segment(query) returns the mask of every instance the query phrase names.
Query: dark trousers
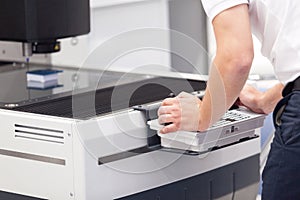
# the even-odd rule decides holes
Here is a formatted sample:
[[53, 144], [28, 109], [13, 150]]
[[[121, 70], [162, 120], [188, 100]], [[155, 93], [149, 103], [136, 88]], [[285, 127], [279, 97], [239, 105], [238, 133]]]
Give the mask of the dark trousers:
[[262, 177], [263, 181], [262, 200], [295, 200], [300, 199], [300, 91], [294, 91], [282, 99], [277, 105], [273, 113], [273, 117], [275, 128], [275, 134], [264, 170]]

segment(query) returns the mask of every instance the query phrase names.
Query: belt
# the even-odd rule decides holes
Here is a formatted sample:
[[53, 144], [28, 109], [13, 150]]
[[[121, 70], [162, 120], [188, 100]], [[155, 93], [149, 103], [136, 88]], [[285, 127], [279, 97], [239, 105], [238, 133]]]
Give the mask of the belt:
[[282, 96], [284, 97], [291, 93], [292, 92], [298, 90], [300, 90], [300, 76], [293, 81], [288, 83], [284, 88], [282, 92]]

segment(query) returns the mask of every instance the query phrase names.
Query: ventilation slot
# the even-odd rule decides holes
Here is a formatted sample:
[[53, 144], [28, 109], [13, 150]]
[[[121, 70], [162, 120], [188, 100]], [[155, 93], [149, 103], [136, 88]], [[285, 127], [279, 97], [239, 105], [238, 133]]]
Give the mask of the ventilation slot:
[[59, 130], [43, 128], [39, 127], [29, 126], [17, 124], [15, 124], [15, 137], [20, 138], [35, 140], [57, 143], [64, 144], [64, 136], [63, 131]]

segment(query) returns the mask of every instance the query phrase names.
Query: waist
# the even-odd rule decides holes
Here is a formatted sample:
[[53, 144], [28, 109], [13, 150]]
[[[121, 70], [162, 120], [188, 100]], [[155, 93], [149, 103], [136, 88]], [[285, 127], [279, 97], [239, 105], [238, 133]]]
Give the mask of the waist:
[[282, 92], [282, 96], [284, 97], [291, 93], [292, 92], [298, 90], [300, 90], [300, 75], [299, 77], [294, 80], [294, 81], [287, 83]]

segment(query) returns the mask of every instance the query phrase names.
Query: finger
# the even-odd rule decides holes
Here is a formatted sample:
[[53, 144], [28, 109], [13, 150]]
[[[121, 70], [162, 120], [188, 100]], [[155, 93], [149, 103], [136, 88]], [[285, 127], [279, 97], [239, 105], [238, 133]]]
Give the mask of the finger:
[[167, 98], [164, 100], [163, 101], [161, 105], [163, 106], [177, 104], [178, 102], [179, 101], [175, 98]]
[[186, 92], [182, 92], [176, 97], [181, 98], [186, 98], [188, 97], [195, 96]]
[[171, 106], [163, 106], [159, 107], [159, 108], [157, 112], [158, 116], [165, 114], [171, 113]]
[[165, 115], [161, 115], [158, 119], [159, 124], [164, 124], [174, 122], [175, 120], [171, 114], [163, 114]]
[[177, 106], [161, 106], [158, 110], [157, 112], [158, 116], [165, 114], [175, 113], [180, 112], [180, 108]]
[[171, 124], [166, 126], [160, 130], [160, 133], [164, 134], [172, 132], [175, 132], [179, 130], [175, 124]]

